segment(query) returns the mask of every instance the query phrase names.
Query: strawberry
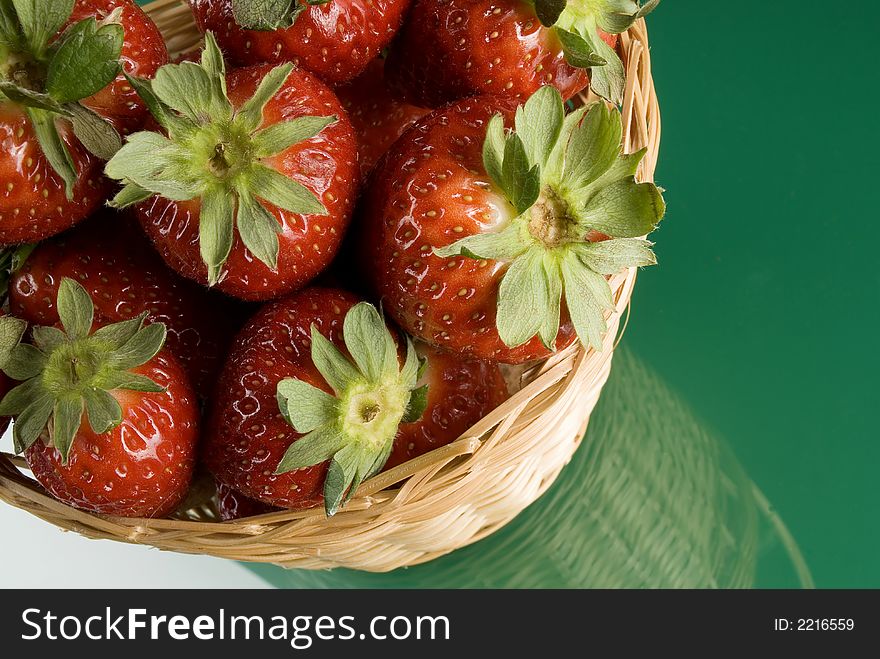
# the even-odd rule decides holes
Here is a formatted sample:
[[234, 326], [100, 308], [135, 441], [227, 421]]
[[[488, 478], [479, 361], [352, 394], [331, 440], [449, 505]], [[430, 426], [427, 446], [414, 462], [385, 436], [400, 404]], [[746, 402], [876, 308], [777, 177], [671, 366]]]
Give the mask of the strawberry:
[[431, 399], [448, 403], [435, 406], [423, 439], [416, 439], [420, 429], [408, 426], [421, 418], [429, 399], [425, 386], [419, 385], [420, 362], [412, 342], [407, 339], [403, 357], [396, 341], [375, 308], [342, 290], [310, 288], [266, 306], [245, 326], [229, 356], [211, 413], [204, 458], [208, 467], [220, 483], [267, 504], [289, 508], [310, 507], [323, 501], [327, 515], [332, 515], [366, 478], [381, 470], [390, 457], [400, 425], [409, 433], [400, 454], [424, 448], [453, 440], [460, 427], [459, 417], [473, 418], [497, 399], [477, 386], [462, 383], [460, 374], [487, 375], [487, 387], [501, 384], [489, 365], [455, 369], [442, 362], [427, 378], [441, 387]]
[[254, 499], [248, 498], [241, 493], [218, 482], [217, 485], [217, 491], [218, 507], [221, 519], [224, 521], [228, 521], [250, 517], [270, 512], [278, 509]]
[[329, 83], [336, 84], [348, 81], [359, 75], [390, 41], [397, 31], [409, 6], [409, 0], [283, 0], [267, 3], [263, 0], [188, 0], [198, 24], [203, 31], [213, 31], [224, 51], [233, 63], [240, 66], [266, 62], [275, 64], [290, 61], [307, 69]]
[[0, 193], [0, 246], [34, 241], [59, 233], [85, 218], [105, 200], [111, 188], [102, 175], [102, 160], [110, 158], [121, 145], [119, 131], [125, 133], [142, 125], [147, 111], [125, 79], [122, 71], [149, 78], [167, 59], [166, 47], [156, 26], [132, 0], [55, 0], [35, 3], [22, 0], [0, 1]]
[[651, 11], [660, 0], [650, 0], [643, 6], [634, 0], [535, 0], [531, 2], [516, 0], [417, 0], [388, 58], [388, 78], [393, 89], [404, 99], [417, 105], [436, 107], [463, 97], [479, 94], [511, 96], [523, 101], [543, 85], [553, 84], [567, 100], [591, 84], [596, 93], [617, 104], [622, 103], [625, 80], [623, 65], [616, 53], [617, 35], [630, 27], [635, 20]]
[[481, 419], [507, 399], [508, 388], [498, 364], [486, 360], [466, 359], [456, 354], [420, 344], [416, 347], [425, 365], [418, 385], [427, 387], [426, 407], [420, 419], [414, 422], [401, 424], [395, 439], [391, 454], [384, 468], [386, 470], [445, 445], [458, 438]]
[[349, 116], [359, 140], [359, 158], [363, 175], [368, 175], [382, 156], [397, 139], [418, 119], [429, 111], [400, 101], [391, 95], [384, 78], [384, 59], [378, 58], [371, 62], [363, 74], [351, 82], [336, 88], [336, 92]]
[[13, 438], [16, 451], [23, 453], [36, 479], [56, 498], [78, 508], [99, 514], [138, 517], [160, 517], [172, 512], [184, 497], [191, 479], [195, 460], [198, 406], [184, 370], [170, 353], [162, 349], [166, 328], [160, 323], [144, 325], [144, 315], [93, 330], [94, 307], [87, 291], [71, 279], [63, 279], [59, 287], [57, 302], [61, 326], [36, 326], [31, 331], [32, 343], [17, 343], [22, 327], [10, 328], [8, 322], [0, 327], [0, 344], [15, 344], [2, 363], [7, 376], [23, 382], [6, 394], [0, 404], [0, 414], [14, 417]]
[[173, 273], [150, 247], [136, 223], [129, 217], [106, 211], [69, 232], [39, 244], [12, 276], [9, 291], [10, 307], [12, 314], [33, 324], [54, 325], [60, 320], [55, 302], [60, 282], [65, 278], [73, 279], [85, 287], [95, 302], [95, 324], [102, 325], [119, 322], [145, 312], [145, 323], [162, 322], [167, 328], [166, 349], [173, 354], [187, 371], [197, 392], [205, 399], [210, 394], [222, 363], [222, 356], [237, 327], [235, 322], [236, 310], [224, 299]]
[[355, 135], [336, 96], [314, 77], [287, 64], [275, 68], [265, 65], [227, 72], [216, 42], [209, 32], [200, 63], [184, 62], [161, 67], [153, 82], [131, 79], [160, 125], [159, 132], [136, 132], [106, 166], [107, 174], [125, 185], [112, 203], [117, 207], [135, 205], [141, 224], [167, 263], [182, 275], [245, 300], [271, 299], [305, 285], [332, 262], [348, 224], [357, 191], [358, 172]]
[[511, 99], [480, 97], [462, 100], [419, 121], [395, 145], [372, 176], [362, 208], [363, 258], [368, 276], [391, 316], [408, 332], [429, 343], [475, 357], [517, 363], [543, 358], [573, 342], [575, 333], [584, 344], [600, 349], [605, 328], [604, 312], [613, 306], [607, 277], [629, 267], [654, 264], [650, 243], [641, 237], [654, 230], [665, 210], [662, 196], [654, 184], [635, 182], [634, 175], [644, 153], [621, 155], [621, 114], [598, 101], [564, 116], [563, 100], [555, 87], [543, 87], [515, 111]]

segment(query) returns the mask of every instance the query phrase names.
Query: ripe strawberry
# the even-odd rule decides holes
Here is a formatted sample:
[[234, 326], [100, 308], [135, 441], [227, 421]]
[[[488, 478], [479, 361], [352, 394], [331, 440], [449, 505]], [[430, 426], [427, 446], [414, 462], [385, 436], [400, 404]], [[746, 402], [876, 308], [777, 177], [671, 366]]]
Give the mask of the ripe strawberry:
[[103, 177], [101, 160], [109, 158], [121, 145], [119, 134], [138, 128], [146, 117], [146, 110], [122, 74], [122, 69], [131, 74], [150, 78], [167, 59], [166, 47], [156, 26], [132, 0], [54, 0], [50, 2], [0, 2], [0, 196], [0, 246], [35, 241], [58, 233], [82, 220], [105, 200], [111, 188]]
[[625, 31], [638, 18], [651, 11], [660, 0], [651, 0], [642, 7], [634, 0], [537, 0], [530, 2], [499, 0], [416, 0], [408, 19], [389, 55], [388, 76], [392, 88], [404, 99], [417, 105], [435, 107], [460, 98], [477, 94], [504, 95], [524, 100], [543, 85], [553, 84], [567, 100], [591, 84], [596, 93], [618, 104], [622, 103], [625, 80], [623, 65], [614, 50], [618, 34]]
[[[476, 357], [515, 364], [541, 358], [572, 342], [575, 331], [582, 342], [600, 349], [605, 328], [604, 310], [613, 307], [607, 277], [629, 267], [655, 263], [650, 243], [639, 237], [652, 232], [664, 213], [664, 202], [655, 185], [635, 182], [634, 175], [644, 153], [621, 155], [621, 114], [598, 102], [565, 116], [563, 102], [555, 87], [543, 87], [514, 113], [513, 101], [488, 97], [468, 98], [423, 118], [401, 138], [374, 173], [364, 201], [362, 233], [366, 271], [391, 316], [409, 333], [435, 345]], [[516, 132], [504, 129], [514, 123]]]
[[241, 493], [218, 482], [217, 487], [218, 507], [222, 521], [228, 521], [250, 517], [270, 512], [278, 509], [254, 499], [248, 498]]
[[152, 83], [132, 79], [164, 132], [137, 132], [107, 165], [106, 174], [126, 185], [112, 203], [119, 208], [135, 204], [141, 224], [167, 263], [182, 275], [246, 300], [270, 299], [303, 286], [332, 262], [347, 227], [356, 195], [358, 175], [355, 135], [336, 96], [314, 77], [287, 64], [274, 68], [264, 65], [225, 73], [225, 63], [210, 32], [200, 64], [185, 62], [162, 67]]
[[[323, 498], [326, 512], [332, 515], [363, 480], [380, 470], [389, 458], [400, 423], [409, 424], [421, 417], [428, 399], [426, 389], [417, 385], [420, 367], [414, 347], [408, 340], [405, 358], [401, 359], [395, 340], [374, 308], [341, 290], [310, 288], [266, 306], [244, 327], [229, 357], [215, 399], [205, 451], [205, 463], [221, 483], [268, 504], [290, 508], [316, 506]], [[468, 414], [465, 401], [457, 397], [458, 391], [470, 391], [455, 378], [431, 377], [443, 387], [434, 396], [456, 400], [449, 407], [462, 407], [456, 414]], [[430, 422], [432, 431], [444, 431], [443, 424], [456, 425], [441, 418]], [[441, 443], [456, 438], [435, 436], [431, 439]], [[454, 374], [444, 365], [439, 372]], [[470, 402], [483, 407], [484, 400]]]
[[58, 310], [55, 303], [60, 282], [65, 278], [73, 279], [85, 287], [95, 303], [95, 324], [100, 325], [118, 322], [146, 312], [146, 323], [162, 322], [167, 328], [166, 349], [173, 354], [187, 371], [197, 392], [206, 399], [210, 394], [222, 363], [222, 357], [236, 329], [236, 309], [225, 299], [179, 277], [168, 269], [147, 243], [140, 229], [130, 217], [106, 211], [73, 230], [51, 240], [40, 243], [12, 276], [9, 289], [10, 309], [14, 315], [33, 324], [52, 325], [59, 321]]
[[[160, 517], [173, 511], [187, 493], [195, 461], [198, 408], [186, 374], [173, 356], [162, 348], [166, 330], [161, 323], [143, 326], [144, 315], [92, 331], [94, 308], [87, 292], [73, 280], [64, 279], [59, 288], [57, 303], [62, 327], [42, 326], [32, 328], [32, 343], [20, 343], [12, 349], [2, 368], [9, 377], [24, 382], [9, 392], [0, 403], [0, 414], [14, 417], [13, 440], [17, 452], [23, 452], [36, 479], [59, 500], [84, 510], [101, 514], [137, 517]], [[3, 325], [1, 343], [7, 343], [16, 335]]]
[[266, 3], [262, 0], [188, 0], [201, 31], [213, 31], [225, 53], [236, 66], [266, 62], [275, 64], [290, 61], [311, 71], [327, 82], [334, 84], [348, 81], [360, 74], [390, 41], [401, 25], [411, 0], [309, 0]]
[[392, 96], [386, 84], [384, 76], [384, 59], [378, 58], [371, 62], [363, 74], [349, 83], [336, 88], [336, 92], [346, 110], [357, 135], [359, 143], [359, 158], [362, 172], [366, 177], [389, 147], [417, 120], [429, 111], [400, 101]]

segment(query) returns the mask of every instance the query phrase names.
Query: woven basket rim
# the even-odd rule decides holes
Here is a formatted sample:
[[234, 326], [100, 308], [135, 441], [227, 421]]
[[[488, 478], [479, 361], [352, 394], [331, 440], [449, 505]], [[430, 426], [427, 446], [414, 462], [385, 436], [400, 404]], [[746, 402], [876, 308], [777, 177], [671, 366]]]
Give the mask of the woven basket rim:
[[[575, 345], [524, 372], [522, 388], [454, 442], [376, 476], [362, 484], [347, 506], [326, 520], [321, 509], [281, 511], [228, 522], [217, 521], [212, 503], [202, 503], [175, 517], [163, 519], [117, 518], [84, 512], [57, 501], [27, 474], [23, 458], [0, 452], [0, 499], [60, 527], [87, 537], [150, 545], [161, 549], [309, 569], [343, 566], [380, 572], [425, 562], [485, 537], [507, 523], [548, 488], [576, 450], [608, 374], [622, 316], [627, 310], [637, 273], [634, 268], [610, 278], [616, 307], [609, 317], [609, 330], [601, 353]], [[642, 18], [621, 36], [620, 48], [628, 75], [623, 107], [625, 152], [648, 148], [639, 172], [640, 180], [653, 180], [660, 139], [659, 107], [653, 85], [646, 25]], [[173, 55], [193, 47], [199, 39], [189, 9], [182, 0], [159, 0], [144, 7], [160, 27]], [[475, 472], [488, 484], [486, 496], [474, 497]]]

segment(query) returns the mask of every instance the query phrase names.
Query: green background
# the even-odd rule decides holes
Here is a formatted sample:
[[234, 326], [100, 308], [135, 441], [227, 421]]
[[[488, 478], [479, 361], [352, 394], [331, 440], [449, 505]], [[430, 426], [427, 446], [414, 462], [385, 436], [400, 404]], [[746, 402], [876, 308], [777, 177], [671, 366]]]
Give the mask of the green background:
[[667, 189], [668, 216], [656, 236], [660, 265], [641, 274], [625, 341], [583, 447], [549, 494], [495, 536], [430, 564], [382, 576], [340, 571], [312, 573], [254, 566], [260, 574], [279, 586], [514, 586], [747, 585], [771, 586], [799, 584], [772, 514], [751, 496], [749, 479], [755, 482], [787, 525], [819, 587], [880, 587], [877, 465], [880, 459], [876, 422], [880, 365], [875, 342], [880, 318], [875, 243], [866, 233], [877, 217], [877, 93], [876, 48], [880, 11], [875, 3], [860, 3], [857, 12], [843, 3], [749, 1], [714, 3], [666, 0], [649, 19], [654, 72], [663, 111], [663, 143], [657, 181]]

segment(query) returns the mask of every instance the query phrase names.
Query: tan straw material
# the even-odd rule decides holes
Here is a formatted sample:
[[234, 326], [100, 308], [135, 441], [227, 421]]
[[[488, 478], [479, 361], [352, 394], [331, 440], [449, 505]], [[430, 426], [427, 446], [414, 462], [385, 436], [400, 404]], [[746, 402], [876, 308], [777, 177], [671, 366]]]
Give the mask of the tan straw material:
[[[77, 510], [53, 499], [27, 474], [23, 460], [0, 453], [0, 498], [57, 526], [89, 537], [148, 545], [165, 550], [309, 569], [343, 567], [380, 572], [425, 562], [479, 540], [508, 523], [551, 485], [577, 448], [609, 373], [615, 342], [637, 277], [634, 269], [611, 278], [617, 307], [608, 319], [609, 329], [602, 352], [574, 347], [523, 373], [519, 391], [455, 442], [365, 481], [349, 504], [332, 518], [326, 519], [322, 509], [277, 512], [234, 522], [219, 522], [213, 502], [191, 508], [172, 519], [152, 520], [101, 517]], [[628, 76], [623, 111], [625, 150], [630, 153], [647, 146], [647, 155], [641, 164], [640, 179], [652, 180], [660, 139], [660, 114], [652, 79], [646, 25], [641, 19], [621, 39], [620, 48]], [[165, 35], [172, 57], [195, 47], [200, 38], [187, 5], [179, 0], [160, 0], [145, 7]]]

